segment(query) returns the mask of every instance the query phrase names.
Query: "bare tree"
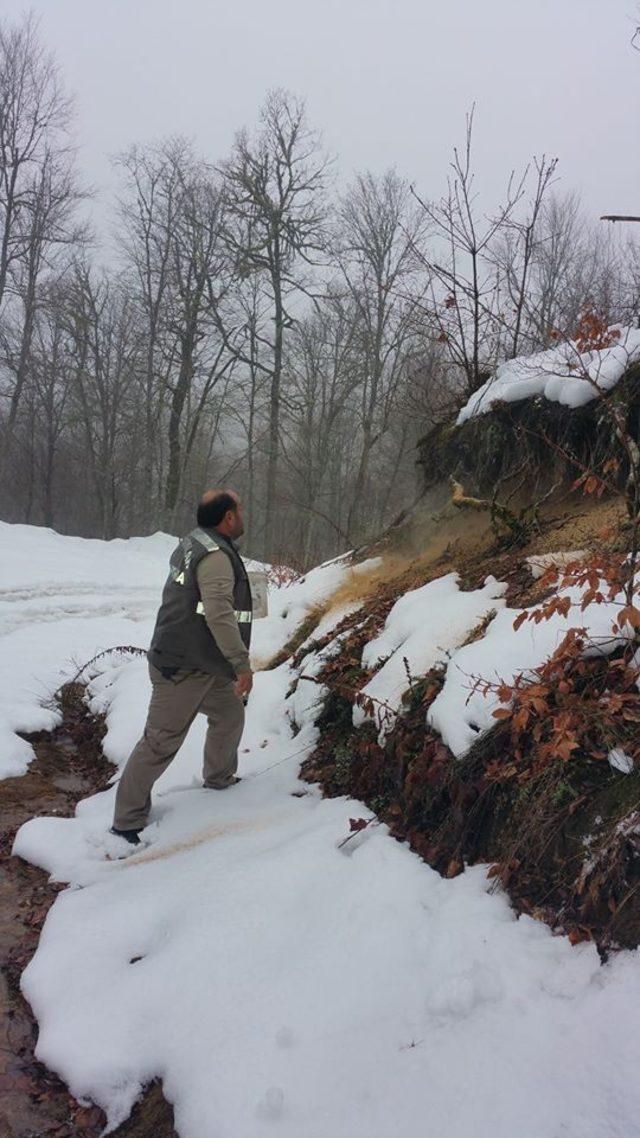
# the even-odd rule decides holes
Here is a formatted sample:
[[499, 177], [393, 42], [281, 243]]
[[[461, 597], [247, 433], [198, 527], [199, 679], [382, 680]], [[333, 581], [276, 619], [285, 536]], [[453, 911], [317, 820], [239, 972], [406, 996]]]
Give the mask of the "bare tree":
[[107, 279], [96, 278], [86, 266], [78, 263], [68, 297], [68, 332], [71, 339], [73, 358], [72, 387], [75, 412], [81, 430], [89, 475], [98, 508], [100, 536], [106, 539], [116, 537], [120, 502], [121, 472], [129, 467], [126, 457], [131, 428], [136, 418], [136, 380], [140, 372], [139, 343], [131, 302], [125, 291]]
[[25, 244], [23, 257], [13, 265], [11, 274], [13, 301], [11, 312], [5, 321], [5, 331], [13, 347], [4, 358], [12, 381], [7, 397], [7, 409], [4, 430], [5, 442], [11, 439], [28, 373], [32, 340], [39, 300], [39, 288], [47, 269], [54, 268], [56, 253], [81, 241], [80, 230], [72, 226], [73, 213], [81, 196], [75, 185], [74, 177], [65, 158], [60, 160], [48, 153], [37, 173], [37, 182], [31, 188], [31, 196], [25, 210], [26, 219], [23, 224]]
[[623, 317], [633, 289], [632, 280], [632, 258], [628, 250], [618, 247], [615, 237], [601, 228], [595, 228], [584, 213], [578, 195], [571, 193], [563, 197], [551, 196], [544, 204], [540, 214], [537, 240], [532, 255], [527, 293], [523, 303], [523, 331], [526, 350], [532, 351], [549, 346], [558, 340], [570, 337], [578, 323], [581, 313], [588, 309], [596, 310], [602, 318], [612, 322]]
[[324, 217], [323, 196], [327, 164], [320, 152], [318, 137], [307, 125], [304, 105], [285, 92], [275, 91], [268, 96], [261, 115], [259, 132], [253, 137], [243, 131], [237, 136], [231, 157], [222, 168], [225, 184], [228, 221], [226, 229], [227, 246], [235, 271], [241, 276], [256, 276], [270, 304], [272, 313], [272, 335], [253, 362], [269, 379], [269, 434], [265, 506], [264, 551], [269, 557], [277, 552], [275, 527], [277, 486], [280, 455], [281, 392], [286, 331], [293, 326], [293, 301], [307, 290], [305, 268], [322, 252], [324, 244]]
[[509, 307], [508, 314], [500, 313], [497, 317], [503, 328], [503, 347], [505, 355], [515, 358], [526, 344], [527, 317], [530, 306], [531, 278], [536, 259], [539, 255], [546, 237], [541, 232], [543, 207], [557, 167], [557, 159], [547, 160], [545, 156], [540, 159], [534, 159], [535, 179], [534, 190], [527, 216], [523, 220], [512, 216], [505, 217], [500, 230], [496, 233], [493, 246], [488, 248], [488, 257], [497, 267], [506, 292], [505, 302]]
[[293, 510], [300, 531], [289, 540], [303, 566], [308, 567], [324, 546], [317, 543], [318, 531], [336, 534], [349, 545], [351, 541], [339, 515], [332, 511], [330, 504], [334, 489], [330, 484], [331, 472], [337, 469], [328, 462], [330, 454], [342, 451], [344, 438], [341, 424], [363, 379], [355, 349], [358, 317], [352, 300], [335, 287], [319, 307], [297, 323], [290, 340], [286, 363], [286, 403], [283, 426], [283, 459], [293, 478], [287, 481], [291, 489], [282, 495]]
[[142, 439], [143, 457], [143, 512], [150, 523], [159, 479], [159, 439], [161, 415], [167, 387], [167, 328], [170, 299], [172, 261], [171, 254], [181, 193], [181, 181], [186, 145], [179, 140], [171, 140], [157, 147], [133, 147], [115, 161], [125, 177], [124, 192], [119, 203], [119, 246], [127, 272], [131, 273], [133, 294], [139, 306], [144, 337], [144, 408], [145, 428]]
[[231, 355], [235, 363], [234, 386], [235, 398], [230, 399], [227, 408], [231, 436], [237, 433], [242, 442], [242, 454], [237, 468], [240, 475], [246, 470], [244, 493], [247, 521], [246, 540], [248, 548], [255, 549], [264, 545], [264, 523], [259, 520], [264, 514], [264, 502], [259, 489], [264, 483], [264, 459], [268, 450], [269, 388], [270, 372], [264, 361], [265, 352], [268, 358], [271, 343], [270, 332], [272, 309], [258, 276], [254, 274], [245, 278], [235, 278], [228, 287], [224, 305], [216, 304], [216, 313], [224, 328], [226, 341], [231, 345]]
[[423, 302], [425, 284], [423, 270], [426, 219], [423, 211], [414, 207], [408, 184], [391, 170], [379, 177], [367, 173], [359, 176], [338, 207], [339, 226], [336, 242], [336, 255], [357, 316], [356, 340], [360, 372], [358, 419], [361, 442], [347, 528], [350, 533], [361, 508], [373, 451], [387, 429], [393, 413], [415, 331], [417, 311]]
[[46, 53], [39, 42], [37, 26], [33, 15], [29, 15], [16, 27], [0, 21], [0, 224], [2, 231], [0, 246], [0, 309], [3, 303], [12, 266], [24, 257], [30, 245], [32, 198], [41, 183], [41, 169], [55, 147], [59, 157], [63, 150], [68, 153], [71, 104], [64, 92], [52, 57]]
[[200, 429], [207, 419], [208, 406], [217, 387], [229, 372], [233, 361], [220, 336], [210, 308], [210, 295], [219, 279], [226, 254], [221, 243], [222, 194], [210, 167], [194, 155], [192, 146], [183, 139], [171, 139], [156, 147], [132, 149], [118, 161], [126, 176], [125, 192], [119, 207], [123, 224], [121, 247], [124, 263], [134, 284], [134, 295], [143, 324], [145, 429], [142, 438], [146, 512], [151, 523], [153, 497], [161, 497], [162, 523], [171, 530], [178, 524], [183, 488]]
[[0, 23], [0, 325], [4, 347], [4, 396], [7, 400], [0, 449], [0, 474], [4, 468], [28, 375], [30, 354], [38, 301], [38, 290], [45, 274], [53, 268], [57, 252], [80, 240], [79, 230], [73, 223], [76, 207], [82, 197], [73, 172], [73, 154], [69, 137], [71, 105], [64, 93], [54, 63], [40, 45], [33, 16], [28, 16], [17, 27]]
[[509, 179], [504, 203], [492, 217], [484, 218], [478, 212], [472, 156], [474, 110], [467, 116], [465, 146], [462, 152], [455, 148], [446, 195], [438, 202], [429, 202], [415, 195], [433, 229], [434, 251], [423, 261], [430, 275], [430, 309], [428, 314], [440, 342], [446, 345], [452, 361], [464, 375], [468, 396], [479, 387], [498, 356], [501, 296], [499, 275], [489, 254], [497, 236], [510, 224], [517, 206], [523, 197], [527, 172], [518, 179], [513, 173]]
[[[168, 327], [175, 337], [176, 349], [176, 368], [168, 383], [169, 397], [167, 438], [168, 442], [168, 464], [166, 476], [164, 503], [166, 523], [174, 524], [183, 471], [182, 439], [181, 432], [184, 412], [191, 395], [207, 319], [207, 299], [212, 279], [216, 279], [221, 269], [221, 195], [205, 167], [196, 165], [186, 174], [181, 175], [181, 198], [171, 250], [172, 306], [168, 318]], [[213, 360], [206, 369], [205, 398], [228, 365], [223, 359], [224, 345], [215, 346]]]
[[54, 526], [54, 483], [56, 462], [59, 444], [69, 422], [69, 406], [71, 394], [72, 361], [67, 333], [68, 323], [66, 308], [66, 285], [64, 280], [50, 283], [37, 314], [31, 359], [32, 409], [26, 420], [32, 419], [38, 424], [39, 452], [38, 480], [42, 507], [42, 519], [45, 526]]

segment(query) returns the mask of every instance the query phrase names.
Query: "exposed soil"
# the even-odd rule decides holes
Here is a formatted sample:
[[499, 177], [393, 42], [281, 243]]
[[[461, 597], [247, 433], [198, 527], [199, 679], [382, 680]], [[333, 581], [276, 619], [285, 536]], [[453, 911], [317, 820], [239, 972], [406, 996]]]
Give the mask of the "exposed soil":
[[[614, 458], [620, 463], [616, 473], [608, 472], [607, 479], [622, 490], [628, 467], [625, 445], [619, 437], [617, 428], [623, 415], [627, 434], [637, 440], [640, 399], [640, 367], [636, 364], [631, 366], [612, 392], [572, 409], [560, 403], [535, 396], [513, 402], [496, 402], [482, 414], [456, 426], [454, 418], [439, 424], [418, 442], [418, 465], [422, 467], [425, 486], [430, 487], [452, 475], [471, 493], [483, 497], [490, 496], [497, 485], [502, 490], [525, 480], [530, 493], [539, 495], [555, 483], [568, 484], [585, 471], [600, 471], [605, 463]], [[612, 414], [613, 401], [618, 409]]]
[[[49, 883], [46, 873], [10, 856], [15, 832], [29, 818], [42, 815], [72, 816], [77, 800], [106, 787], [110, 773], [100, 749], [105, 724], [90, 715], [83, 701], [83, 688], [75, 683], [64, 688], [61, 697], [62, 722], [55, 731], [29, 736], [37, 755], [25, 776], [0, 782], [1, 819], [0, 824], [0, 1001], [3, 1013], [0, 1029], [0, 1138], [38, 1138], [45, 1135], [57, 1138], [98, 1138], [106, 1123], [101, 1109], [80, 1104], [72, 1098], [64, 1084], [33, 1057], [38, 1027], [19, 989], [20, 975], [37, 948], [40, 932], [48, 911], [62, 886]], [[129, 1119], [115, 1133], [120, 1138], [175, 1138], [172, 1108], [163, 1097], [161, 1086], [157, 1082], [148, 1087]]]

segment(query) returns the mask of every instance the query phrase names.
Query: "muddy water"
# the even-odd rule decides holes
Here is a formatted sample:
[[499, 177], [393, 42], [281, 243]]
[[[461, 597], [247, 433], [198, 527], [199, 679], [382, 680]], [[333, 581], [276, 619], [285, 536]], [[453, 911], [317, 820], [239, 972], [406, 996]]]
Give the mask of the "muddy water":
[[[0, 1138], [97, 1138], [106, 1122], [99, 1108], [79, 1105], [69, 1094], [64, 1084], [33, 1058], [38, 1029], [19, 989], [19, 976], [36, 949], [42, 924], [60, 886], [50, 884], [44, 872], [10, 856], [13, 839], [19, 826], [33, 816], [48, 815], [72, 816], [77, 800], [105, 787], [111, 772], [101, 754], [100, 742], [105, 729], [102, 723], [88, 714], [79, 685], [70, 685], [62, 694], [63, 723], [54, 731], [29, 737], [38, 756], [24, 777], [0, 782]], [[114, 1132], [121, 1138], [174, 1138], [173, 1111], [163, 1098], [160, 1085], [151, 1084], [127, 1123]]]

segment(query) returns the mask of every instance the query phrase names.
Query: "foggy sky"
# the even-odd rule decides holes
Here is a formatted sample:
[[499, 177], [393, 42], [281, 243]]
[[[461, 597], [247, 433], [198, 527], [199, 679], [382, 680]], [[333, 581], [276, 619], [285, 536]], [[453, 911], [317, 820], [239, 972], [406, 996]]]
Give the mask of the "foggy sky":
[[[105, 211], [115, 182], [108, 157], [132, 144], [179, 132], [194, 138], [203, 155], [214, 161], [225, 156], [238, 127], [253, 125], [267, 89], [281, 86], [306, 99], [311, 124], [319, 128], [344, 177], [364, 168], [380, 171], [393, 164], [423, 195], [434, 197], [443, 192], [452, 145], [463, 141], [465, 113], [475, 100], [478, 184], [483, 200], [497, 204], [511, 168], [542, 152], [559, 157], [560, 190], [578, 189], [589, 212], [640, 212], [640, 149], [638, 142], [640, 54], [630, 47], [636, 0], [377, 0], [107, 0], [34, 0], [30, 7], [40, 17], [42, 38], [55, 53], [69, 89], [77, 99], [77, 132], [82, 173], [101, 193], [94, 210]], [[14, 18], [25, 10], [23, 2], [3, 0], [1, 14]]]

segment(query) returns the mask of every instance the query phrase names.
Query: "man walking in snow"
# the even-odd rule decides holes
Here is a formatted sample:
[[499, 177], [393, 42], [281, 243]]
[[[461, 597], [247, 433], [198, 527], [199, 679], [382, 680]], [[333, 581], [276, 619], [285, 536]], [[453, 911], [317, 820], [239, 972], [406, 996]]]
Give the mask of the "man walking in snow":
[[204, 494], [197, 511], [197, 527], [174, 549], [148, 656], [152, 693], [144, 734], [131, 754], [118, 783], [112, 832], [137, 845], [140, 831], [147, 824], [153, 784], [174, 759], [198, 711], [208, 716], [203, 769], [204, 787], [221, 790], [237, 782], [238, 747], [244, 726], [244, 702], [253, 685], [249, 656], [252, 614], [251, 592], [246, 570], [234, 543], [244, 532], [241, 501], [234, 492], [211, 490]]

